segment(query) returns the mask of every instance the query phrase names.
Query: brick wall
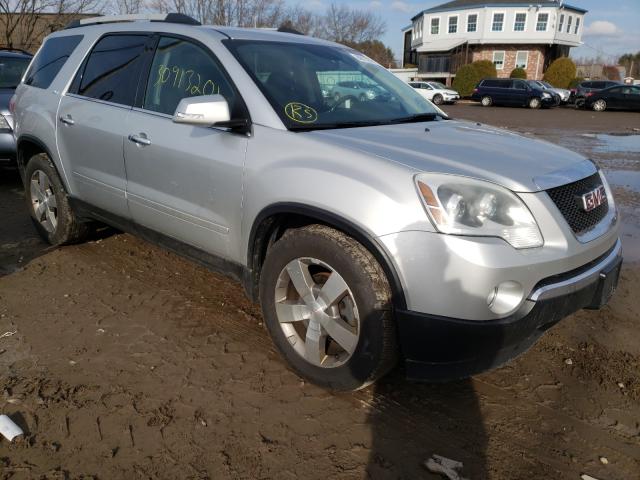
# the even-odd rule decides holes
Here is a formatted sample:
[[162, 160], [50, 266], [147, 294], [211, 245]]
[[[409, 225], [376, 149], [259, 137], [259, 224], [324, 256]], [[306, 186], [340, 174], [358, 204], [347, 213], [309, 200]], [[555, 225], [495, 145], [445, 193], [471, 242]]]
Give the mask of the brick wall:
[[546, 50], [546, 46], [534, 45], [488, 45], [476, 47], [473, 52], [472, 61], [483, 60], [493, 61], [493, 51], [505, 51], [503, 68], [497, 70], [498, 77], [503, 78], [508, 78], [515, 67], [516, 63], [516, 56], [518, 51], [527, 51], [528, 55], [526, 71], [528, 79], [542, 79]]

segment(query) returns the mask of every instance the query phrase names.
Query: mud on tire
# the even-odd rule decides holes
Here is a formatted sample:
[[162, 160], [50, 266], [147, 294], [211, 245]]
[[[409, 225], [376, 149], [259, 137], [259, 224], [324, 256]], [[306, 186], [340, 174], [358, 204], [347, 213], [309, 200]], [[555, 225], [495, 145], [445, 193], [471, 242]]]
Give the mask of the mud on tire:
[[[49, 243], [55, 246], [80, 242], [85, 239], [89, 231], [88, 225], [78, 220], [69, 202], [69, 198], [54, 166], [47, 154], [41, 153], [30, 158], [25, 168], [25, 195], [28, 209], [34, 224], [39, 234]], [[32, 185], [32, 177], [39, 172], [43, 172], [48, 180], [48, 194], [54, 197], [55, 203], [55, 217], [57, 223], [53, 229], [48, 229], [38, 217], [36, 213], [37, 204], [33, 202]]]
[[[352, 238], [343, 233], [323, 225], [312, 225], [288, 230], [268, 251], [260, 276], [260, 299], [267, 328], [276, 346], [292, 368], [301, 376], [323, 387], [341, 391], [356, 390], [365, 387], [387, 373], [395, 364], [397, 356], [396, 330], [391, 311], [391, 291], [383, 269], [368, 250]], [[314, 364], [295, 350], [291, 343], [291, 337], [286, 336], [276, 311], [276, 289], [286, 266], [298, 259], [311, 257], [329, 265], [342, 277], [354, 299], [359, 318], [357, 343], [353, 352], [344, 363], [328, 368]]]

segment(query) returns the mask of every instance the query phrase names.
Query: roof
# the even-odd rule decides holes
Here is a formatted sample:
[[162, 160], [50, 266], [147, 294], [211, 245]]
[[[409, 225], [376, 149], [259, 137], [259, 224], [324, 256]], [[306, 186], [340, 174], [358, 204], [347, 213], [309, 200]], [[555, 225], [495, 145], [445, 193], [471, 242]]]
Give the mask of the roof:
[[13, 49], [3, 48], [0, 47], [0, 56], [3, 57], [26, 58], [31, 58], [32, 56], [31, 54], [25, 51]]
[[564, 9], [572, 10], [581, 13], [586, 13], [587, 10], [576, 7], [553, 0], [537, 0], [532, 2], [532, 0], [454, 0], [426, 9], [420, 12], [411, 19], [413, 20], [425, 13], [431, 13], [481, 7], [496, 7], [519, 6], [525, 5], [529, 6], [533, 4], [545, 7], [560, 7]]

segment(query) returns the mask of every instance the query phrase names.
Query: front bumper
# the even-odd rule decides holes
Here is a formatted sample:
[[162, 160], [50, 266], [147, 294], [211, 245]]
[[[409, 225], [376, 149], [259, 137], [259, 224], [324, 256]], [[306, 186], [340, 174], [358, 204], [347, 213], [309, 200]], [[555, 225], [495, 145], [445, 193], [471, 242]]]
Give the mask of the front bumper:
[[446, 381], [466, 377], [501, 365], [525, 351], [548, 329], [565, 317], [583, 308], [599, 308], [606, 303], [616, 287], [622, 261], [620, 241], [618, 239], [613, 248], [597, 259], [577, 269], [542, 280], [538, 284], [518, 311], [506, 318], [484, 321], [465, 320], [409, 311], [396, 311], [401, 348], [406, 361], [407, 377], [417, 380]]
[[11, 165], [15, 164], [16, 156], [16, 145], [14, 136], [11, 130], [3, 129], [5, 130], [0, 130], [0, 166]]
[[460, 98], [460, 96], [458, 95], [444, 94], [443, 97], [444, 102], [457, 102]]

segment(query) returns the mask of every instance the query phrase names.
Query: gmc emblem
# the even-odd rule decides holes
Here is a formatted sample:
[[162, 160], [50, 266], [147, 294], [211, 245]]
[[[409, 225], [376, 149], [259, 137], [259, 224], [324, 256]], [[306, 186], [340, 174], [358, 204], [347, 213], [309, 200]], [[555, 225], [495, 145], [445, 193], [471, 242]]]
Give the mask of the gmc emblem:
[[605, 191], [604, 186], [600, 185], [600, 186], [593, 190], [586, 193], [581, 196], [582, 206], [585, 212], [588, 212], [594, 209], [603, 204], [606, 200], [606, 195]]

